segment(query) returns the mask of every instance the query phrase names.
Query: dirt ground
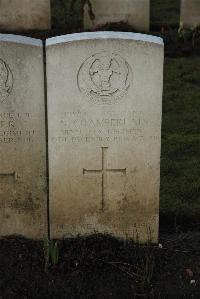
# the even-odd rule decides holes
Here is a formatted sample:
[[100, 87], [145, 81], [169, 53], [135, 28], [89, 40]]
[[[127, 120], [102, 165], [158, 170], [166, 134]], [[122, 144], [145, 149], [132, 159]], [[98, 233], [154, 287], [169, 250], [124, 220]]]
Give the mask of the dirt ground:
[[95, 235], [83, 238], [67, 239], [59, 242], [59, 258], [58, 263], [54, 266], [50, 263], [47, 269], [45, 269], [45, 258], [44, 243], [25, 239], [18, 237], [11, 237], [0, 240], [0, 299], [18, 298], [22, 299], [29, 298], [39, 298], [43, 299], [48, 298], [93, 298], [97, 299], [108, 298], [120, 299], [133, 298], [200, 298], [200, 233], [192, 233], [183, 233], [175, 234], [161, 233], [159, 245], [149, 245], [143, 246], [126, 241], [121, 241], [106, 235]]

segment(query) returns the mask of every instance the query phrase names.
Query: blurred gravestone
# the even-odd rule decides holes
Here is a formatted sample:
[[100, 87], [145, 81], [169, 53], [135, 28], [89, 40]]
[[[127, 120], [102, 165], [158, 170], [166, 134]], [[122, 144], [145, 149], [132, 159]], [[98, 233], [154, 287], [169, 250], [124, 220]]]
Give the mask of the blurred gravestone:
[[39, 30], [43, 30], [50, 29], [51, 25], [51, 17], [50, 0], [0, 0], [0, 29], [6, 31], [11, 31], [9, 30], [15, 31], [32, 30], [36, 29]]
[[87, 30], [95, 29], [106, 24], [123, 22], [128, 24], [133, 27], [136, 31], [140, 31], [142, 32], [149, 31], [149, 20], [150, 0], [122, 0], [124, 1], [118, 0], [90, 0], [91, 4], [92, 11], [94, 15], [94, 20], [90, 14], [90, 8], [88, 4], [85, 5], [84, 10], [84, 29]]
[[87, 234], [96, 231], [103, 233], [107, 232], [119, 237], [138, 238], [142, 242], [149, 239], [155, 243], [158, 239], [159, 192], [160, 168], [161, 119], [163, 72], [163, 44], [160, 38], [140, 34], [126, 33], [97, 32], [77, 34], [54, 38], [47, 40], [47, 76], [48, 98], [49, 152], [50, 192], [50, 218], [52, 237], [59, 238], [65, 235]]
[[181, 5], [181, 22], [185, 28], [190, 28], [200, 25], [200, 0], [182, 0]]
[[46, 206], [47, 202], [46, 189], [46, 156], [45, 133], [45, 112], [44, 89], [43, 50], [42, 41], [34, 39], [11, 35], [0, 35], [0, 236], [17, 234], [33, 238], [41, 238], [47, 234], [47, 210]]

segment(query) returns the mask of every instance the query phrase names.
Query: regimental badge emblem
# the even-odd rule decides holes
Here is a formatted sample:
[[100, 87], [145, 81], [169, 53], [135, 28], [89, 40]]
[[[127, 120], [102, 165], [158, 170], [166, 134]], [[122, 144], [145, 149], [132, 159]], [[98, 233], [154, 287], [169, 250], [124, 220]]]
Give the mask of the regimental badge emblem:
[[0, 102], [4, 102], [5, 100], [10, 94], [12, 90], [13, 84], [13, 77], [10, 69], [6, 62], [1, 59], [0, 60]]
[[129, 64], [119, 54], [115, 53], [102, 52], [93, 55], [84, 61], [79, 70], [78, 75], [78, 86], [81, 92], [85, 94], [89, 100], [95, 103], [104, 104], [113, 104], [118, 102], [127, 92], [132, 82], [133, 76], [132, 70]]

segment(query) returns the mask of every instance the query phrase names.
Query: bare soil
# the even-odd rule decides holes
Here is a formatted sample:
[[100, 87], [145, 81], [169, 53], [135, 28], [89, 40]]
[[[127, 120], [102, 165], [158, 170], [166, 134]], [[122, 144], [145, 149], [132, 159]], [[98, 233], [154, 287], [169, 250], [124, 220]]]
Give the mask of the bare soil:
[[191, 233], [168, 234], [161, 232], [160, 245], [148, 245], [144, 246], [118, 240], [106, 235], [94, 235], [87, 237], [80, 237], [59, 241], [59, 260], [57, 265], [53, 266], [50, 263], [48, 269], [45, 270], [45, 261], [44, 246], [43, 242], [29, 240], [19, 237], [14, 237], [4, 238], [0, 240], [0, 299], [17, 298], [39, 298], [43, 299], [48, 298], [112, 298], [116, 299], [135, 298], [200, 298], [200, 233], [189, 232]]

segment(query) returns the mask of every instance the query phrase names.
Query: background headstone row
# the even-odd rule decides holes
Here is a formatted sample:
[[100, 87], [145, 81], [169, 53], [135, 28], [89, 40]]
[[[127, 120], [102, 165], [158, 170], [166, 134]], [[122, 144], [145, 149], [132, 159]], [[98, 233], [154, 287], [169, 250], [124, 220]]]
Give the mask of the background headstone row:
[[[112, 23], [123, 22], [128, 24], [137, 31], [144, 32], [149, 31], [150, 7], [150, 0], [90, 0], [89, 5], [87, 1], [84, 7], [83, 18], [84, 30], [94, 30], [108, 23]], [[40, 30], [46, 30], [51, 28], [51, 0], [0, 0], [0, 30], [9, 31]], [[181, 11], [180, 22], [186, 27], [193, 27], [200, 24], [200, 0], [181, 0]], [[77, 2], [79, 0], [71, 0], [70, 5]]]

